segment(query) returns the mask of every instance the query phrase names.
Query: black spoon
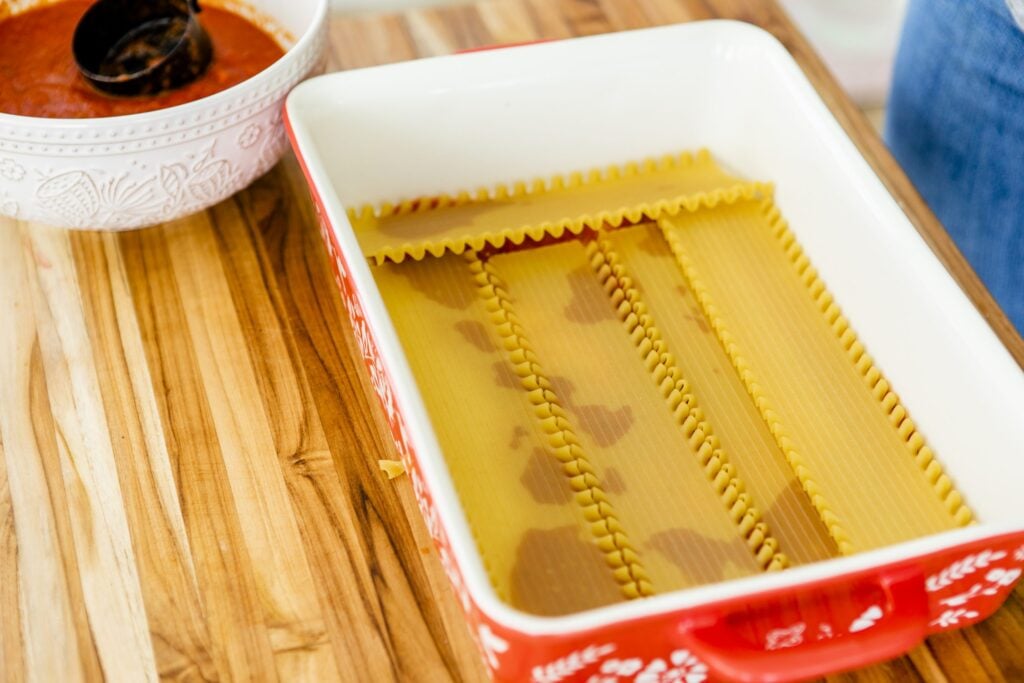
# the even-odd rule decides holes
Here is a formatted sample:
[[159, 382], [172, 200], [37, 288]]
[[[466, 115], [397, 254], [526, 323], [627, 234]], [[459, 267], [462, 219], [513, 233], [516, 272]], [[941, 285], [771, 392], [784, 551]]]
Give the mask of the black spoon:
[[212, 45], [196, 16], [201, 11], [197, 0], [99, 0], [87, 10], [77, 25], [72, 44], [73, 54], [81, 74], [97, 89], [108, 94], [122, 96], [150, 95], [181, 87], [204, 74], [212, 58]]

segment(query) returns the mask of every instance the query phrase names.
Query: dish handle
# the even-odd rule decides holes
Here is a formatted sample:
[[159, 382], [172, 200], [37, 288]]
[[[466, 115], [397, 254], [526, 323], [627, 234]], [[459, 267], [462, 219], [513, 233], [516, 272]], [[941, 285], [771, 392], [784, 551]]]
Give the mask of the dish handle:
[[[680, 644], [705, 663], [714, 679], [753, 683], [777, 683], [810, 679], [837, 672], [861, 667], [902, 655], [923, 641], [927, 633], [929, 607], [923, 574], [917, 568], [909, 568], [883, 575], [874, 580], [883, 595], [882, 614], [871, 628], [856, 632], [837, 634], [832, 638], [781, 649], [770, 650], [755, 646], [738, 635], [735, 624], [748, 616], [743, 613], [719, 613], [688, 619], [680, 625], [678, 633]], [[763, 605], [778, 603], [776, 595], [764, 598]], [[758, 607], [748, 603], [746, 610]]]

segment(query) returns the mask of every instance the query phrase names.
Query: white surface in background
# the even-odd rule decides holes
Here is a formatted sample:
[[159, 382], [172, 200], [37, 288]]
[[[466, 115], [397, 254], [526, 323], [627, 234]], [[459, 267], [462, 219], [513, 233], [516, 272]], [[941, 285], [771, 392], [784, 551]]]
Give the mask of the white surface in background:
[[[907, 0], [779, 0], [822, 56], [847, 92], [863, 107], [879, 107], [887, 97], [893, 62]], [[469, 0], [331, 0], [334, 10], [355, 12], [390, 11], [429, 5], [460, 4]], [[1023, 4], [1024, 0], [1012, 0]]]
[[859, 105], [869, 107], [882, 105], [887, 98], [895, 55], [907, 0], [779, 0], [819, 53], [845, 89]]
[[1019, 25], [1024, 29], [1024, 0], [1006, 0], [1012, 14]]

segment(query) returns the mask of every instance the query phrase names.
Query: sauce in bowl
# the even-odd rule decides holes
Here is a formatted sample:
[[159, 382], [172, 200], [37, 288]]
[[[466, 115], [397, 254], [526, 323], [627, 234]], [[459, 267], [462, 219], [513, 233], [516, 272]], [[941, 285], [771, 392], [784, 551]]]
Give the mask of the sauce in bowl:
[[80, 74], [71, 51], [72, 37], [79, 19], [92, 4], [92, 0], [61, 0], [0, 20], [0, 113], [53, 118], [90, 118], [124, 115], [160, 109], [196, 100], [226, 89], [256, 75], [283, 55], [284, 51], [272, 37], [250, 21], [230, 11], [215, 7], [204, 7], [199, 17], [213, 44], [213, 58], [206, 72], [198, 79], [178, 89], [156, 95], [124, 98], [114, 97], [96, 91]]

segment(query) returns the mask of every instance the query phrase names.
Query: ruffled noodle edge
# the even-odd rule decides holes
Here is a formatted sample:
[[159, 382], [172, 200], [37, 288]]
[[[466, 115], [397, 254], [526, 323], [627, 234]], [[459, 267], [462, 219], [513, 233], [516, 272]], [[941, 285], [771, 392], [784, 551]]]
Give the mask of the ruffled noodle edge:
[[589, 261], [639, 354], [701, 465], [709, 482], [722, 501], [729, 514], [762, 568], [769, 571], [788, 568], [790, 560], [780, 551], [778, 540], [774, 537], [743, 483], [705, 418], [688, 382], [683, 376], [626, 269], [608, 240], [592, 240], [586, 246]]
[[529, 343], [503, 282], [487, 260], [481, 258], [474, 252], [467, 252], [465, 256], [492, 321], [499, 333], [514, 369], [532, 405], [540, 426], [547, 438], [551, 454], [558, 459], [599, 548], [603, 553], [624, 596], [630, 599], [653, 595], [654, 589], [638, 554], [619, 522], [613, 507], [596, 474], [585, 454], [560, 402]]
[[[604, 226], [618, 227], [625, 223], [636, 223], [646, 220], [656, 220], [663, 215], [676, 216], [682, 211], [692, 212], [745, 199], [771, 196], [774, 188], [770, 183], [739, 181], [710, 191], [688, 193], [669, 198], [530, 225], [515, 226], [496, 231], [465, 234], [457, 238], [411, 241], [387, 246], [365, 255], [379, 265], [387, 261], [400, 263], [406, 259], [421, 260], [429, 256], [440, 257], [447, 253], [461, 254], [467, 251], [482, 251], [488, 248], [499, 249], [508, 243], [519, 245], [528, 239], [538, 241], [548, 237], [559, 238], [568, 233], [578, 235], [588, 229], [598, 230]], [[535, 180], [531, 183], [499, 184], [492, 188], [482, 187], [474, 193], [466, 191], [423, 199], [408, 199], [396, 204], [384, 203], [376, 207], [368, 204], [348, 211], [348, 216], [357, 234], [362, 230], [370, 230], [373, 223], [380, 219], [465, 205], [470, 203], [510, 199], [529, 195], [533, 196], [644, 175], [667, 172], [679, 168], [713, 163], [710, 153], [704, 148], [693, 154], [667, 155], [661, 158], [610, 166], [585, 173], [579, 172]]]
[[808, 290], [816, 305], [874, 397], [905, 444], [929, 483], [955, 522], [962, 527], [973, 522], [973, 514], [937, 459], [896, 394], [860, 341], [795, 238], [778, 208], [770, 200], [761, 203], [761, 210], [775, 238], [784, 250], [795, 271]]

